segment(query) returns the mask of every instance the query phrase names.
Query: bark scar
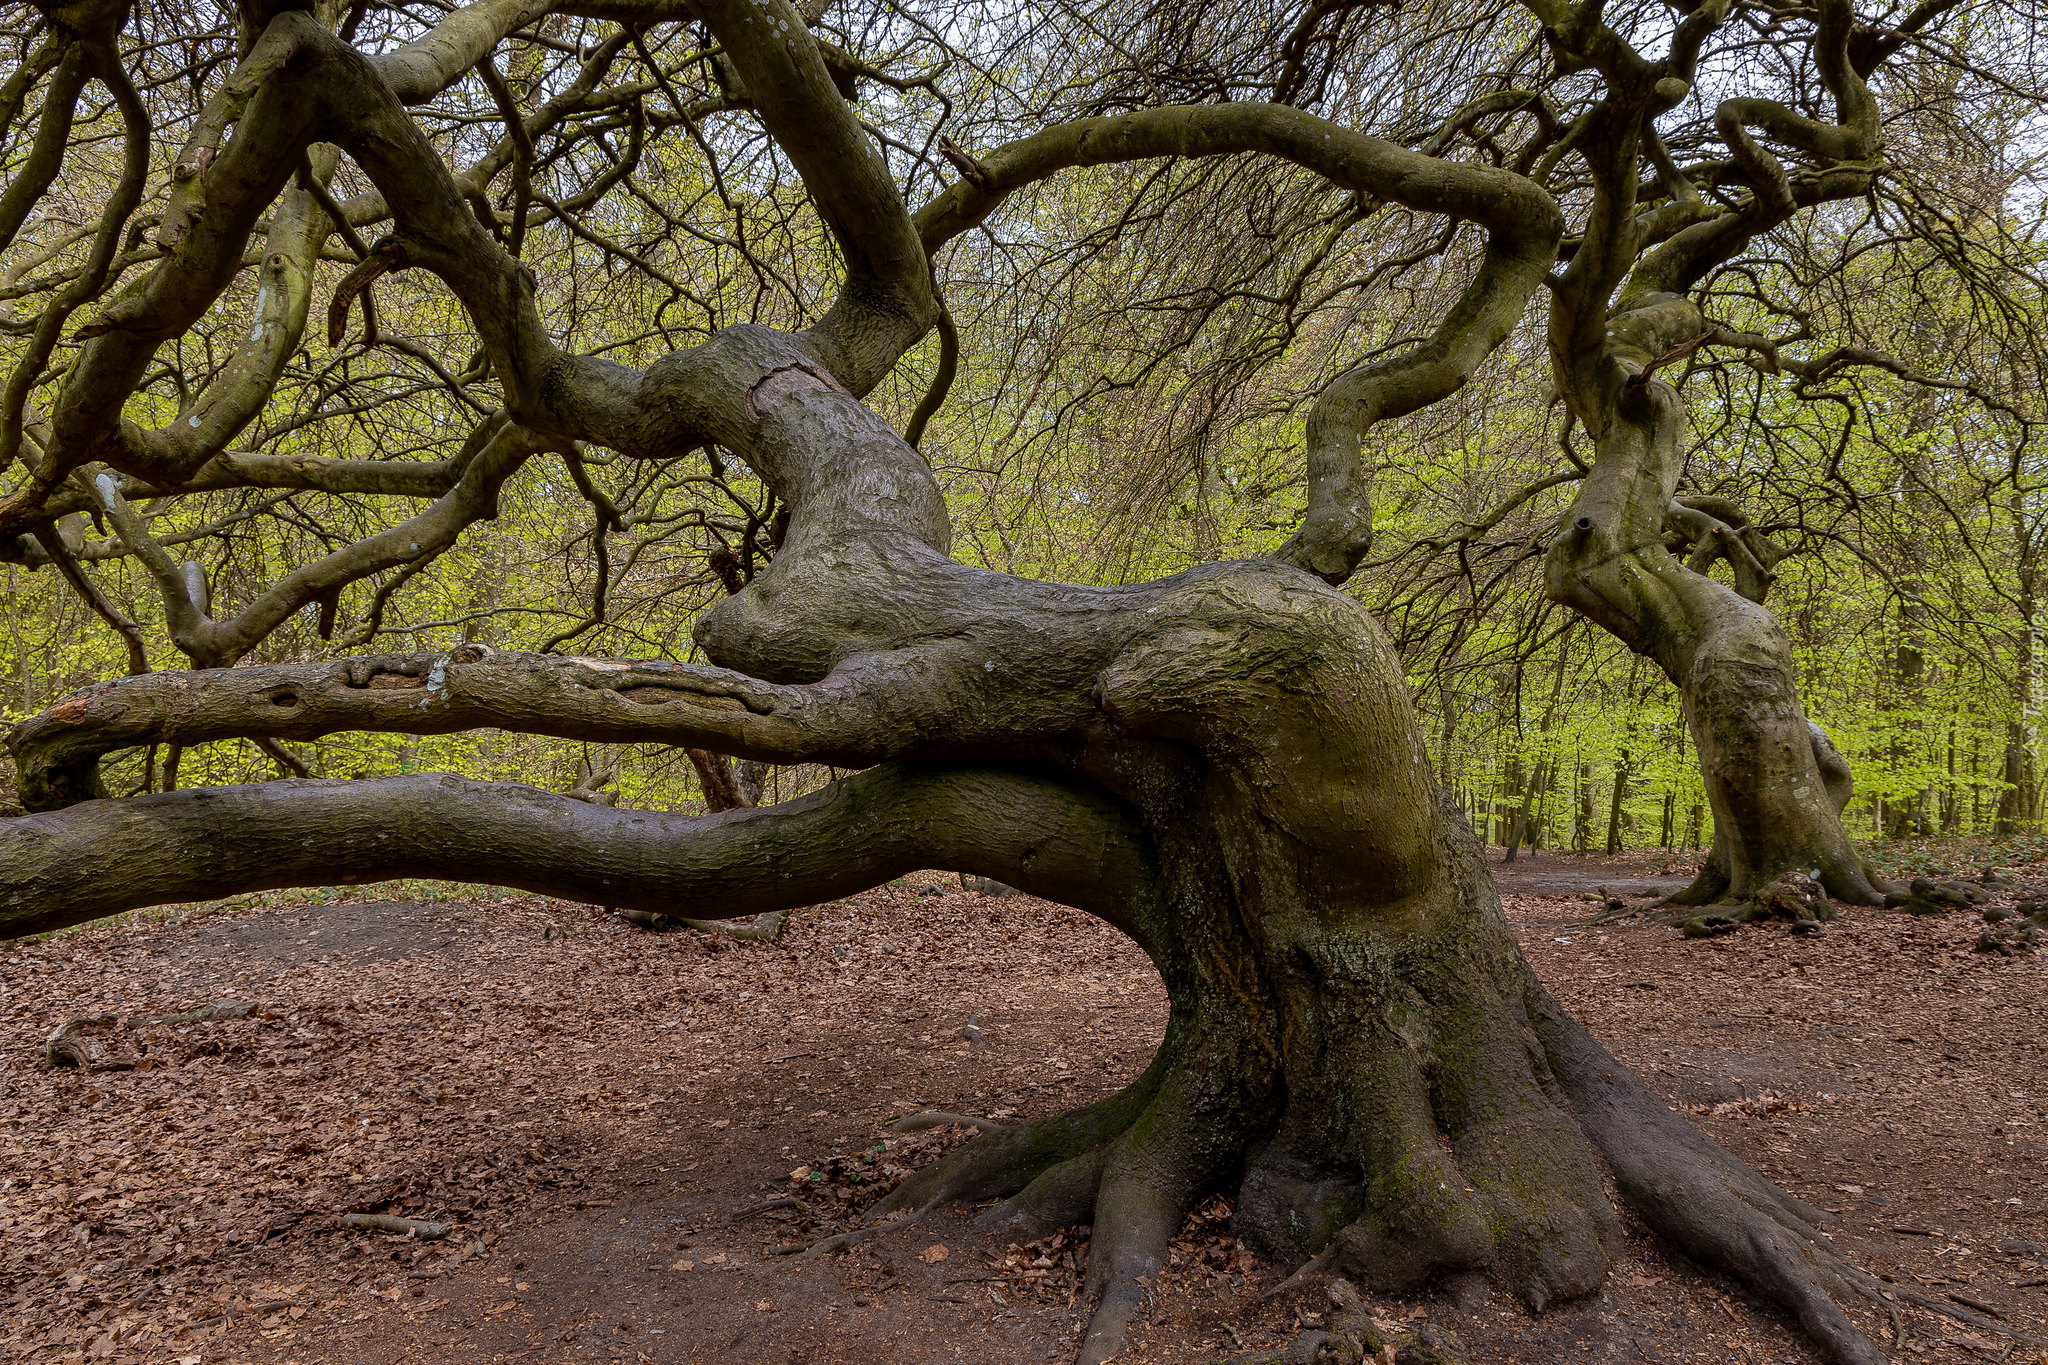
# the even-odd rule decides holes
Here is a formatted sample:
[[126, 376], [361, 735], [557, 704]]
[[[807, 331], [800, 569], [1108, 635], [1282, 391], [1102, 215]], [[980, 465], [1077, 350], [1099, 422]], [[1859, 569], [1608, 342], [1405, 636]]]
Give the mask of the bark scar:
[[794, 362], [773, 368], [749, 389], [747, 397], [748, 414], [752, 421], [760, 421], [766, 409], [790, 394], [806, 389], [819, 389], [845, 394], [846, 390], [826, 372], [806, 362]]

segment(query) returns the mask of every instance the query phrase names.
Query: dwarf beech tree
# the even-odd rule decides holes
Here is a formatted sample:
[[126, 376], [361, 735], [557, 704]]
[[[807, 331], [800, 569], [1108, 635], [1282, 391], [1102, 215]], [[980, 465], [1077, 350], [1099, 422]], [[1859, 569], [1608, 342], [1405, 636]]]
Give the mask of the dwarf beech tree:
[[[1185, 1212], [1212, 1190], [1234, 1189], [1239, 1233], [1277, 1259], [1330, 1251], [1346, 1270], [1392, 1290], [1486, 1274], [1538, 1307], [1598, 1288], [1620, 1235], [1603, 1176], [1652, 1228], [1786, 1305], [1831, 1361], [1879, 1362], [1847, 1306], [1892, 1294], [1833, 1247], [1808, 1209], [1690, 1128], [1556, 1005], [1516, 950], [1472, 833], [1439, 796], [1399, 664], [1373, 617], [1337, 588], [1370, 544], [1364, 433], [1457, 391], [1548, 287], [1555, 381], [1596, 445], [1574, 530], [1553, 548], [1553, 589], [1666, 664], [1728, 781], [1717, 801], [1733, 869], [1815, 864], [1850, 894], [1863, 885], [1834, 818], [1835, 771], [1801, 717], [1781, 636], [1743, 588], [1759, 554], [1730, 509], [1673, 500], [1680, 409], [1665, 367], [1713, 332], [1685, 293], [1703, 272], [1790, 212], [1867, 185], [1879, 145], [1867, 74], [1944, 9], [1870, 27], [1833, 0], [1814, 11], [1726, 1], [1689, 7], [1645, 50], [1587, 4], [1470, 11], [1467, 20], [1517, 24], [1576, 101], [1567, 117], [1547, 92], [1479, 90], [1408, 139], [1368, 134], [1290, 103], [1344, 46], [1352, 6], [1313, 5], [1290, 21], [1265, 98], [1197, 98], [1171, 69], [1113, 101], [971, 150], [936, 142], [960, 178], [911, 210], [903, 144], [849, 101], [943, 87], [780, 0], [484, 0], [454, 8], [247, 4], [232, 40], [178, 50], [164, 13], [94, 0], [48, 9], [0, 96], [27, 140], [0, 208], [0, 242], [32, 223], [43, 235], [39, 310], [18, 320], [0, 431], [8, 557], [58, 571], [135, 641], [134, 675], [77, 691], [10, 735], [26, 815], [0, 823], [0, 933], [42, 931], [126, 908], [273, 887], [422, 875], [508, 885], [625, 907], [724, 919], [834, 898], [923, 866], [982, 873], [1102, 916], [1150, 954], [1172, 1003], [1159, 1054], [1130, 1087], [1089, 1108], [983, 1136], [903, 1185], [876, 1213], [1001, 1197], [987, 1221], [1017, 1237], [1092, 1221], [1090, 1363], [1112, 1357]], [[1306, 419], [1306, 511], [1276, 553], [1117, 588], [1041, 582], [960, 563], [932, 466], [866, 399], [936, 328], [942, 379], [909, 423], [921, 434], [957, 361], [934, 253], [1062, 171], [1255, 157], [1348, 195], [1361, 222], [1385, 208], [1479, 240], [1422, 336], [1325, 384]], [[706, 663], [491, 648], [239, 662], [301, 610], [332, 624], [343, 591], [419, 571], [493, 507], [514, 473], [545, 457], [606, 517], [590, 459], [672, 466], [709, 448], [750, 467], [782, 513], [750, 519], [722, 597], [694, 627]], [[859, 770], [799, 800], [688, 817], [432, 773], [107, 795], [100, 765], [115, 750], [250, 737], [275, 747], [351, 730], [437, 735], [482, 728]], [[351, 534], [220, 611], [203, 568], [172, 555], [178, 501], [225, 488], [427, 498], [425, 511]], [[331, 345], [364, 313], [367, 343], [411, 358], [472, 409], [467, 437], [438, 461], [293, 447], [292, 435], [354, 404], [361, 377], [310, 361], [303, 334], [324, 277]], [[775, 167], [794, 170], [833, 256], [802, 238], [704, 232], [764, 279], [831, 277], [829, 296], [673, 346], [664, 318], [697, 288], [676, 255], [634, 245], [777, 193]], [[1727, 158], [1679, 166], [1654, 125], [1685, 98], [1710, 42], [1786, 48], [1810, 110], [1747, 98], [1717, 108]], [[667, 290], [631, 344], [568, 345], [561, 285], [525, 259], [544, 234], [572, 237]], [[150, 672], [139, 630], [91, 575], [94, 557], [138, 564], [192, 670]], [[379, 327], [379, 291], [425, 282], [470, 361]], [[744, 179], [723, 170], [713, 119], [771, 149]], [[34, 217], [67, 193], [67, 159], [106, 178], [106, 194]], [[179, 148], [158, 147], [154, 119], [184, 97]], [[705, 153], [689, 204], [674, 157]], [[1703, 572], [1716, 555], [1738, 565], [1736, 592]], [[1688, 566], [1665, 543], [1674, 524], [1698, 547]], [[400, 441], [405, 407], [364, 432]]]

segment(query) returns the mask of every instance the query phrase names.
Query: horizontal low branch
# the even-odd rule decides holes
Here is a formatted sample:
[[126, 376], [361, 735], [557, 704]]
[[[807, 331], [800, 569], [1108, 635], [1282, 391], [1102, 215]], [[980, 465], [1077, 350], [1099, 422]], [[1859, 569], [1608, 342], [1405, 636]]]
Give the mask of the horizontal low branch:
[[131, 909], [299, 885], [352, 885], [412, 875], [517, 888], [572, 900], [705, 919], [729, 919], [841, 898], [926, 866], [990, 876], [1101, 916], [1143, 941], [1153, 878], [1150, 845], [1129, 809], [1100, 791], [1061, 778], [1000, 769], [901, 764], [870, 769], [789, 803], [698, 817], [605, 807], [523, 786], [428, 774], [353, 781], [293, 780], [89, 802], [61, 811], [0, 820], [0, 939], [56, 929]]
[[23, 722], [7, 736], [26, 808], [48, 811], [105, 795], [96, 775], [100, 757], [115, 750], [161, 741], [190, 746], [239, 737], [308, 741], [343, 731], [441, 735], [485, 727], [592, 742], [690, 745], [772, 762], [820, 762], [859, 768], [901, 754], [901, 726], [875, 714], [862, 689], [832, 681], [812, 686], [771, 685], [727, 670], [665, 662], [598, 659], [504, 652], [468, 644], [452, 651], [363, 656], [328, 662], [163, 672], [112, 681], [74, 695]]

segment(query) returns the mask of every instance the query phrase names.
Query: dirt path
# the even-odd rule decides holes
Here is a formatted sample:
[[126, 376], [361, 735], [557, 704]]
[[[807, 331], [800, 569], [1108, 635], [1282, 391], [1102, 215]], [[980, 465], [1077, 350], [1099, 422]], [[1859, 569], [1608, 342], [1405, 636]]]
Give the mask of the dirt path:
[[[0, 956], [0, 1357], [23, 1361], [111, 1360], [379, 1365], [406, 1361], [1063, 1362], [1075, 1337], [1070, 1249], [1008, 1258], [953, 1213], [812, 1261], [777, 1251], [844, 1224], [869, 1187], [948, 1140], [943, 1133], [877, 1152], [893, 1115], [933, 1108], [1007, 1119], [1068, 1108], [1114, 1089], [1148, 1060], [1164, 1015], [1156, 978], [1130, 945], [1089, 918], [1023, 897], [989, 899], [929, 874], [797, 917], [781, 943], [716, 946], [696, 934], [647, 936], [586, 908], [536, 900], [371, 903], [251, 911], [59, 938]], [[1509, 910], [1541, 975], [1622, 1057], [1716, 1137], [1843, 1221], [1838, 1234], [1863, 1265], [1925, 1291], [1989, 1303], [2022, 1331], [2048, 1338], [2044, 1224], [2047, 963], [1972, 954], [1976, 921], [1856, 911], [1812, 941], [1759, 927], [1704, 943], [1632, 922], [1587, 932], [1586, 871], [1549, 856], [1508, 869]], [[1427, 1311], [1460, 1332], [1477, 1362], [1808, 1360], [1780, 1314], [1634, 1235], [1607, 1293], [1534, 1319], [1500, 1298], [1473, 1309], [1383, 1302], [1383, 1314]], [[1253, 1304], [1271, 1269], [1246, 1263], [1216, 1216], [1194, 1223], [1124, 1361], [1191, 1362], [1286, 1336], [1309, 1299]], [[226, 998], [254, 1005], [245, 1020], [137, 1027], [112, 1041], [146, 1068], [88, 1075], [36, 1070], [41, 1038], [59, 1021], [85, 1013], [166, 1014]], [[1927, 1361], [1994, 1359], [2010, 1343], [1911, 1312], [1907, 1355]], [[358, 1208], [451, 1222], [449, 1238], [429, 1243], [337, 1228], [335, 1213]], [[1616, 892], [1659, 869], [1587, 859]]]
[[1631, 900], [1666, 895], [1689, 884], [1697, 867], [1697, 855], [1687, 859], [1656, 850], [1638, 851], [1606, 856], [1521, 850], [1513, 863], [1502, 862], [1502, 849], [1489, 847], [1488, 860], [1500, 894], [1566, 898], [1586, 893]]

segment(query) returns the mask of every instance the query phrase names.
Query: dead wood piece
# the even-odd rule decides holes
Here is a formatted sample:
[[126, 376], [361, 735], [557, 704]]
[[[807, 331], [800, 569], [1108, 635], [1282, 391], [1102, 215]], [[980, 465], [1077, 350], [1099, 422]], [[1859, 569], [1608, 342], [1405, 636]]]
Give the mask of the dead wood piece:
[[930, 1112], [906, 1116], [890, 1126], [888, 1131], [893, 1134], [906, 1134], [953, 1125], [974, 1128], [986, 1133], [999, 1133], [1007, 1130], [1007, 1126], [988, 1120], [954, 1113], [940, 1112]]
[[451, 1230], [447, 1224], [390, 1215], [355, 1213], [340, 1215], [339, 1222], [344, 1227], [387, 1232], [409, 1236], [424, 1241], [438, 1240], [447, 1236]]
[[789, 911], [772, 911], [755, 916], [744, 924], [735, 924], [725, 921], [678, 918], [674, 922], [688, 928], [708, 933], [717, 933], [731, 938], [754, 941], [776, 941], [780, 937], [789, 916]]
[[136, 1058], [110, 1057], [102, 1037], [113, 1031], [118, 1022], [116, 1015], [106, 1014], [74, 1018], [59, 1026], [46, 1041], [43, 1067], [73, 1066], [88, 1072], [97, 1072], [134, 1069]]
[[614, 908], [612, 913], [650, 932], [668, 932], [678, 928], [685, 928], [729, 938], [753, 941], [774, 941], [779, 939], [790, 913], [786, 910], [766, 912], [741, 923], [696, 919], [637, 909]]
[[253, 1007], [250, 1003], [231, 1000], [224, 1000], [194, 1010], [179, 1014], [153, 1017], [152, 1022], [167, 1024], [181, 1024], [241, 1019], [251, 1013]]

